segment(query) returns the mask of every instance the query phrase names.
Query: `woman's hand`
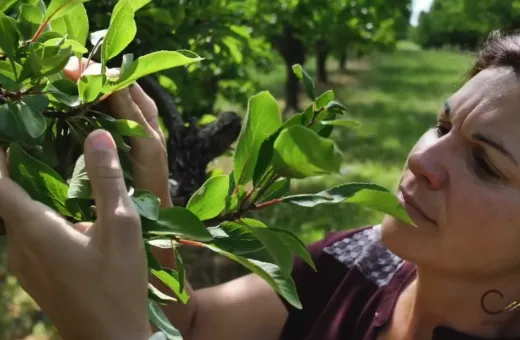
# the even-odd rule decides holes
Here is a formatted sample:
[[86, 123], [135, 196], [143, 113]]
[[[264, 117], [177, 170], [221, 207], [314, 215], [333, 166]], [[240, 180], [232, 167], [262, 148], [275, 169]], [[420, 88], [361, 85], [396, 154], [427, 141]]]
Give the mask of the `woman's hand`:
[[[118, 119], [125, 119], [134, 121], [142, 125], [149, 134], [149, 138], [135, 137], [130, 138], [131, 153], [134, 179], [134, 186], [138, 189], [148, 190], [161, 199], [161, 207], [166, 208], [172, 206], [169, 192], [168, 177], [169, 173], [165, 138], [158, 124], [158, 110], [153, 100], [136, 84], [119, 91], [109, 96], [105, 101], [109, 114]], [[77, 58], [72, 58], [64, 71], [71, 80], [78, 81], [81, 75], [96, 74], [101, 74], [101, 64], [93, 62], [87, 65], [86, 60], [82, 60], [81, 65]], [[113, 75], [119, 75], [119, 70], [110, 69], [106, 72]]]
[[96, 204], [97, 220], [92, 224], [72, 225], [54, 211], [34, 200], [19, 186], [9, 178], [5, 153], [0, 151], [0, 214], [5, 222], [8, 238], [8, 264], [25, 290], [31, 295], [53, 322], [64, 339], [115, 340], [125, 339], [146, 340], [151, 334], [147, 312], [147, 265], [140, 220], [126, 189], [114, 141], [107, 131], [97, 130], [89, 135], [85, 143], [85, 161]]

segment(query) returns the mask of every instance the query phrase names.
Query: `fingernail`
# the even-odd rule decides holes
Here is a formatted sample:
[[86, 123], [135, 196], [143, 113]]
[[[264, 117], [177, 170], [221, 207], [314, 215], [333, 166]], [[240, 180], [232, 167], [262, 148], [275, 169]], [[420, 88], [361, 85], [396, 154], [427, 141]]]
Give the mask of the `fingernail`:
[[89, 139], [89, 143], [92, 148], [97, 150], [110, 151], [114, 150], [116, 146], [112, 138], [109, 133], [103, 130], [97, 130], [93, 132], [92, 132], [90, 137]]

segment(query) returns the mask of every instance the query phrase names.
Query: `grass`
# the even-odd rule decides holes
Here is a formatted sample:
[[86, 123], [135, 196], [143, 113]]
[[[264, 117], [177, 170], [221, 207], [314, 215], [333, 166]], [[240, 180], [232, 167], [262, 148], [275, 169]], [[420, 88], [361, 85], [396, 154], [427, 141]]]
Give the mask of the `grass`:
[[[340, 174], [325, 176], [293, 181], [291, 190], [296, 193], [307, 192], [316, 192], [332, 186], [350, 182], [372, 182], [393, 190], [398, 182], [409, 151], [421, 135], [435, 124], [436, 115], [442, 107], [443, 101], [461, 86], [473, 60], [472, 56], [453, 52], [433, 51], [421, 51], [407, 43], [401, 43], [398, 51], [390, 54], [379, 54], [361, 61], [350, 61], [346, 72], [339, 71], [336, 61], [329, 61], [330, 79], [329, 84], [317, 84], [320, 93], [328, 89], [334, 89], [337, 99], [349, 109], [349, 116], [361, 122], [361, 129], [338, 128], [332, 137], [344, 154], [345, 163]], [[312, 209], [282, 205], [257, 213], [256, 217], [265, 221], [271, 226], [287, 228], [295, 232], [307, 243], [317, 240], [330, 231], [340, 230], [378, 223], [383, 214], [353, 205], [323, 206]], [[269, 90], [283, 106], [284, 68], [279, 64], [271, 73], [257, 75], [262, 89]], [[315, 74], [313, 62], [304, 65], [311, 75]], [[220, 164], [224, 164], [230, 160], [219, 160]]]

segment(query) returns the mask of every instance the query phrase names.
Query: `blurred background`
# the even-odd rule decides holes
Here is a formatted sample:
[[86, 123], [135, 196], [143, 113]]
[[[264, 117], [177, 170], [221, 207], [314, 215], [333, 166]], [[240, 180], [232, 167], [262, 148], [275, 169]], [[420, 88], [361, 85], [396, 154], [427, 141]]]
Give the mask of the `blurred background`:
[[[309, 103], [289, 67], [300, 62], [316, 80], [320, 92], [333, 88], [337, 99], [348, 108], [350, 116], [362, 123], [359, 129], [338, 129], [332, 137], [345, 154], [345, 163], [340, 174], [293, 181], [291, 189], [294, 193], [313, 192], [346, 182], [369, 181], [393, 190], [399, 179], [401, 170], [409, 150], [424, 131], [433, 126], [444, 99], [461, 85], [475, 58], [475, 51], [493, 29], [513, 30], [520, 26], [520, 0], [211, 0], [153, 0], [136, 14], [138, 30], [136, 41], [125, 51], [140, 55], [162, 49], [188, 49], [205, 58], [204, 62], [156, 74], [156, 81], [166, 90], [176, 107], [174, 114], [201, 127], [214, 123], [221, 112], [232, 111], [241, 117], [245, 114], [248, 98], [259, 91], [268, 89], [278, 100], [286, 118], [305, 108]], [[254, 215], [270, 226], [291, 229], [307, 244], [319, 239], [329, 231], [342, 230], [380, 222], [381, 214], [355, 206], [322, 206], [312, 209], [283, 205], [262, 210]], [[0, 240], [0, 339], [57, 339], [51, 324], [5, 270], [5, 240]], [[240, 274], [242, 270], [212, 257], [198, 256], [197, 262], [186, 253], [192, 284], [197, 287], [221, 282]], [[90, 20], [91, 32], [107, 28], [115, 0], [96, 0], [85, 3]], [[228, 173], [233, 166], [229, 154], [223, 154], [209, 162], [208, 171]]]

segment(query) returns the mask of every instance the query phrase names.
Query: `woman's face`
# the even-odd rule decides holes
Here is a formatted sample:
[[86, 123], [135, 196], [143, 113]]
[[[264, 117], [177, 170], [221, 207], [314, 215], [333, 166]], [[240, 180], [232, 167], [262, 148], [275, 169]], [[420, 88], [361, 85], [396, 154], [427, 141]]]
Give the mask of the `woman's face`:
[[[427, 131], [413, 148], [408, 158], [400, 184], [409, 215], [417, 226], [412, 226], [386, 215], [382, 224], [383, 243], [398, 256], [421, 265], [470, 276], [493, 275], [511, 270], [520, 270], [520, 79], [511, 69], [497, 68], [482, 71], [448, 99], [439, 116], [438, 127]], [[410, 206], [419, 207], [427, 217], [422, 216]]]

